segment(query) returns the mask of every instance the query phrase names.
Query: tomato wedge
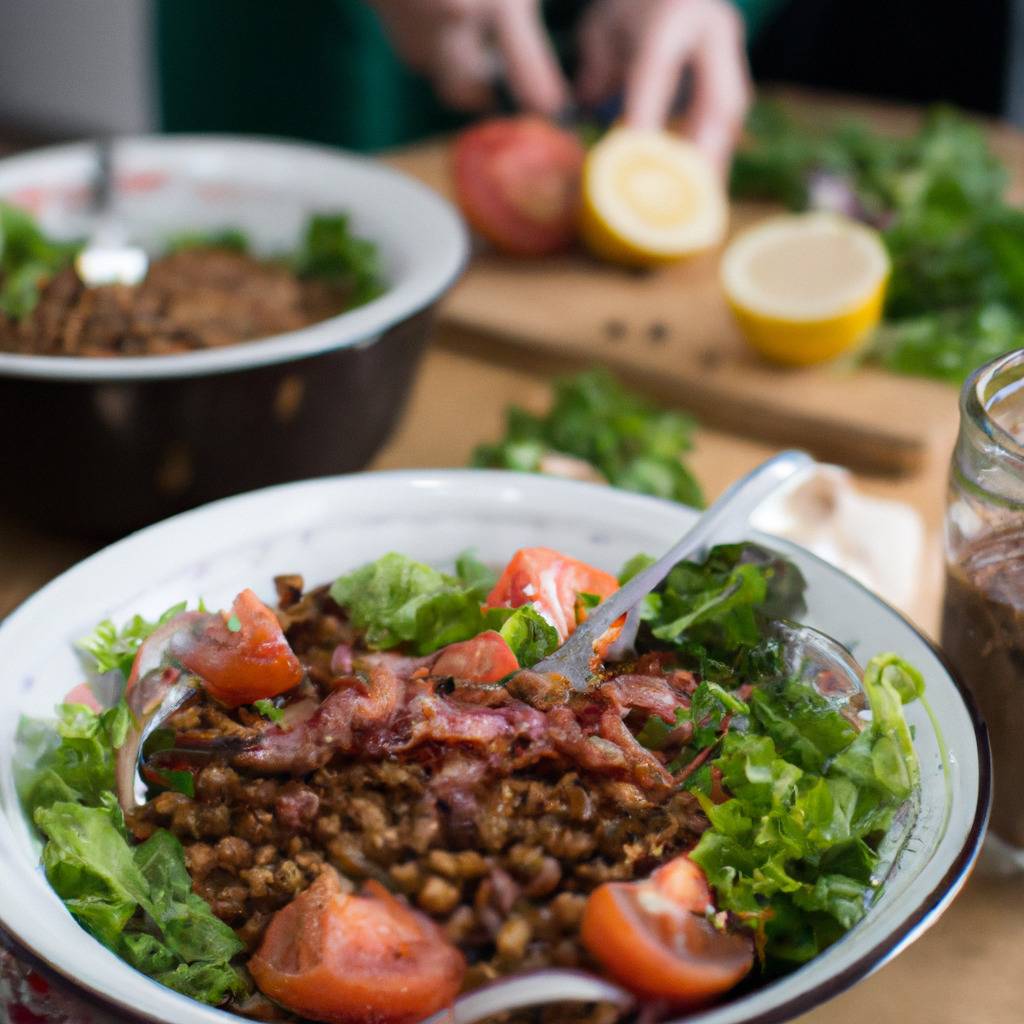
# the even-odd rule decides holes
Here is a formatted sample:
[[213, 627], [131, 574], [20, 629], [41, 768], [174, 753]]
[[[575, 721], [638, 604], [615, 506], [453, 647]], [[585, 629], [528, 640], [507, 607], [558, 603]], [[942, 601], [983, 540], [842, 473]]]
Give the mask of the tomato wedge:
[[717, 929], [704, 914], [711, 895], [699, 867], [678, 865], [689, 858], [677, 858], [643, 882], [602, 884], [590, 895], [585, 906], [580, 935], [586, 948], [620, 984], [644, 998], [661, 1000], [674, 1005], [694, 1005], [708, 1001], [735, 986], [751, 969], [754, 957], [751, 937]]
[[208, 693], [226, 706], [233, 707], [278, 695], [296, 686], [302, 679], [302, 667], [287, 642], [276, 616], [251, 590], [245, 589], [235, 598], [230, 615], [206, 616], [190, 642], [182, 644], [176, 651], [179, 660], [186, 669], [200, 677]]
[[493, 630], [484, 632], [469, 640], [449, 645], [441, 650], [431, 669], [432, 674], [438, 676], [450, 676], [458, 679], [483, 683], [498, 682], [520, 667], [516, 656], [499, 633]]
[[485, 607], [517, 607], [530, 602], [554, 625], [563, 641], [575, 629], [577, 598], [580, 593], [595, 594], [605, 599], [619, 588], [618, 580], [610, 574], [548, 548], [536, 547], [517, 550], [485, 602]]
[[450, 1005], [460, 989], [466, 966], [463, 955], [447, 941], [440, 927], [392, 895], [377, 882], [367, 882], [359, 896], [342, 893], [336, 872], [327, 868], [308, 889], [275, 914], [255, 955], [247, 965], [262, 993], [305, 1018], [329, 1024], [413, 1024]]
[[488, 119], [464, 131], [456, 141], [452, 157], [456, 199], [470, 224], [502, 252], [523, 257], [540, 256], [565, 250], [575, 240], [578, 199], [584, 150], [577, 136], [535, 115]]

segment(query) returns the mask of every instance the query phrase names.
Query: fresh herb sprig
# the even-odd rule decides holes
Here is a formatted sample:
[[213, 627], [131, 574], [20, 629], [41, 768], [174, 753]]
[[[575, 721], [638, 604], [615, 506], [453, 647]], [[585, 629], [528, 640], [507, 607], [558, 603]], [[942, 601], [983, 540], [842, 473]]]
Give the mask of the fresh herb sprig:
[[530, 472], [542, 471], [545, 457], [553, 453], [571, 456], [586, 462], [611, 485], [627, 490], [654, 495], [701, 508], [703, 496], [694, 476], [681, 459], [693, 447], [694, 421], [678, 412], [660, 409], [620, 385], [608, 372], [597, 369], [555, 381], [552, 406], [546, 414], [537, 416], [515, 405], [508, 409], [505, 436], [497, 443], [480, 445], [473, 454], [472, 465]]
[[935, 377], [957, 384], [982, 362], [1024, 343], [1024, 212], [1005, 203], [1006, 170], [992, 152], [982, 131], [965, 117], [942, 107], [930, 112], [918, 133], [905, 138], [884, 137], [853, 121], [822, 131], [800, 123], [775, 104], [763, 103], [754, 108], [748, 126], [748, 144], [737, 154], [730, 183], [733, 196], [776, 200], [795, 210], [826, 206], [878, 225], [893, 263], [883, 326], [865, 356], [896, 372]]

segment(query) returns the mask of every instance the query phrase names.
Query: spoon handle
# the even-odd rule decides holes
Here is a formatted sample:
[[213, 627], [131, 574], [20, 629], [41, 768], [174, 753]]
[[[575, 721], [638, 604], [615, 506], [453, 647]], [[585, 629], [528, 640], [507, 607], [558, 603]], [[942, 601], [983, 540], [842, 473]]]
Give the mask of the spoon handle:
[[[754, 510], [784, 482], [796, 473], [813, 465], [814, 461], [807, 453], [789, 449], [769, 459], [727, 489], [702, 515], [673, 547], [594, 609], [585, 621], [559, 649], [534, 667], [534, 671], [561, 673], [572, 679], [576, 674], [566, 670], [568, 661], [589, 663], [595, 643], [620, 616], [633, 610], [641, 600], [661, 583], [675, 565], [713, 541], [723, 541], [733, 530], [744, 531]], [[639, 620], [635, 612], [626, 622], [634, 637]], [[622, 639], [631, 644], [633, 637]]]

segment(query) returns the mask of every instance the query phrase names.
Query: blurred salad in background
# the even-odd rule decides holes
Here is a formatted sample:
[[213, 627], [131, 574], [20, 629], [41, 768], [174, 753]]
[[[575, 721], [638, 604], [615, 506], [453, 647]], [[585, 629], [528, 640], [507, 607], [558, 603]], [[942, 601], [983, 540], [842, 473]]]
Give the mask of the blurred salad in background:
[[776, 200], [795, 210], [827, 209], [873, 224], [881, 232], [893, 264], [883, 324], [865, 353], [867, 358], [897, 372], [934, 377], [958, 384], [978, 365], [1024, 343], [1024, 212], [1005, 201], [1008, 173], [991, 149], [982, 130], [959, 113], [942, 107], [930, 111], [917, 133], [904, 138], [883, 135], [853, 121], [822, 130], [799, 122], [777, 104], [762, 101], [754, 108], [748, 124], [748, 141], [735, 158], [730, 185], [733, 198]]

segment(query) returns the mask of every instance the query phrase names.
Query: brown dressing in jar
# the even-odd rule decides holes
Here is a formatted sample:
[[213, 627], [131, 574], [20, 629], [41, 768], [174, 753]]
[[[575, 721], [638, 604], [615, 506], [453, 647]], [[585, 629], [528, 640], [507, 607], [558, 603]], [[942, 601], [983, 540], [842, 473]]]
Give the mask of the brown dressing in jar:
[[948, 563], [942, 623], [942, 645], [958, 673], [973, 692], [988, 726], [996, 768], [991, 826], [995, 833], [1015, 846], [1024, 848], [1024, 524], [974, 540], [958, 552], [957, 561]]

